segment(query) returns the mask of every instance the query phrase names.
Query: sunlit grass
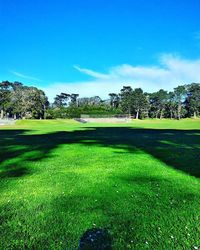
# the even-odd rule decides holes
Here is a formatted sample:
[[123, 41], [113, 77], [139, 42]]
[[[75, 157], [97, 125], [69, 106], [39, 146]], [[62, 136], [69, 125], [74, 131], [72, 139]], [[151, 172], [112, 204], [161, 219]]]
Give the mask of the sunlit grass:
[[80, 124], [74, 121], [59, 120], [55, 121], [21, 121], [13, 126], [1, 128], [0, 134], [1, 156], [0, 175], [1, 179], [0, 186], [1, 190], [0, 205], [0, 228], [1, 234], [0, 249], [67, 249], [77, 249], [79, 238], [87, 229], [95, 227], [108, 229], [112, 239], [113, 249], [193, 249], [200, 246], [200, 183], [199, 179], [200, 175], [200, 124], [199, 120], [192, 120], [188, 119], [182, 121], [158, 120], [146, 121], [135, 121], [125, 124]]

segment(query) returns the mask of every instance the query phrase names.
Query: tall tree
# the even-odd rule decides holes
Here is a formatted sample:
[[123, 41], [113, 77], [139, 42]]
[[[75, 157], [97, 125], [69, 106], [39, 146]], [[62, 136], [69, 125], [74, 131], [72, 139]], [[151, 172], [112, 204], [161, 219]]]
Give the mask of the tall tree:
[[110, 106], [113, 108], [118, 108], [120, 99], [118, 94], [114, 93], [109, 93], [110, 99]]
[[191, 117], [192, 114], [195, 119], [199, 114], [200, 112], [200, 84], [198, 83], [193, 83], [187, 86], [187, 91], [186, 106], [188, 110], [188, 112]]
[[23, 87], [21, 94], [21, 103], [20, 101], [21, 107], [21, 116], [25, 118], [35, 118], [40, 119], [45, 118], [45, 112], [46, 108], [48, 105], [48, 100], [43, 91], [38, 89], [34, 87], [25, 87], [27, 86]]
[[136, 119], [140, 118], [139, 117], [140, 112], [141, 112], [148, 109], [148, 103], [146, 95], [144, 94], [142, 89], [141, 88], [138, 88], [134, 89], [134, 90], [132, 94], [132, 105], [134, 112], [135, 110], [136, 115]]
[[119, 97], [120, 95], [120, 101], [122, 109], [122, 111], [129, 114], [130, 117], [132, 110], [132, 105], [133, 89], [129, 86], [123, 86], [123, 87], [120, 92]]
[[76, 106], [78, 106], [77, 97], [78, 99], [79, 94], [72, 94], [70, 95], [71, 99], [71, 105]]
[[162, 89], [161, 89], [157, 92], [153, 92], [155, 93], [150, 94], [150, 99], [151, 111], [152, 109], [155, 114], [155, 117], [158, 118], [158, 115], [161, 120], [163, 116], [163, 115], [168, 99], [168, 95], [167, 91], [166, 91]]
[[177, 112], [177, 108], [175, 100], [175, 96], [174, 91], [173, 93], [172, 91], [168, 93], [168, 100], [166, 106], [166, 115], [167, 119], [169, 116], [171, 120], [174, 116], [175, 118], [176, 110]]
[[26, 87], [24, 86], [23, 85], [23, 84], [18, 82], [14, 82], [13, 85], [13, 90], [11, 94], [11, 101], [12, 113], [14, 117], [14, 119], [16, 119], [20, 117], [22, 117], [23, 104], [22, 103], [23, 92]]
[[68, 101], [71, 96], [71, 95], [66, 93], [62, 93], [58, 95], [56, 95], [56, 97], [54, 99], [54, 104], [53, 102], [54, 106], [55, 106], [59, 108], [64, 107], [66, 107], [68, 103]]
[[177, 108], [177, 118], [180, 119], [181, 117], [181, 115], [182, 107], [186, 97], [186, 86], [181, 85], [183, 86], [179, 86], [175, 88], [174, 89], [174, 100], [176, 104]]
[[10, 104], [10, 99], [11, 95], [12, 83], [8, 81], [2, 81], [0, 84], [0, 118], [3, 119], [4, 117], [5, 112], [6, 112], [8, 108], [9, 110]]

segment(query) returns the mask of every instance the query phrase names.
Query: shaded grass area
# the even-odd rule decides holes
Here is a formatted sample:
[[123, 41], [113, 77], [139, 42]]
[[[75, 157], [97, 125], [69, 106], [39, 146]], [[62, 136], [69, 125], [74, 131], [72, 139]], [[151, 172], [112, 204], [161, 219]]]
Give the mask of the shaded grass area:
[[140, 124], [122, 125], [80, 125], [76, 123], [52, 121], [48, 122], [30, 122], [0, 131], [1, 153], [0, 151], [1, 167], [0, 227], [2, 238], [0, 248], [7, 249], [25, 248], [32, 249], [76, 249], [78, 245], [78, 240], [87, 229], [95, 227], [108, 229], [112, 239], [114, 249], [194, 249], [200, 245], [199, 237], [200, 231], [200, 189], [199, 185], [200, 169], [200, 131], [195, 125], [193, 130], [190, 124], [190, 130], [183, 129], [181, 130], [173, 129], [173, 125], [167, 129], [159, 129], [159, 122], [155, 128], [141, 128]]

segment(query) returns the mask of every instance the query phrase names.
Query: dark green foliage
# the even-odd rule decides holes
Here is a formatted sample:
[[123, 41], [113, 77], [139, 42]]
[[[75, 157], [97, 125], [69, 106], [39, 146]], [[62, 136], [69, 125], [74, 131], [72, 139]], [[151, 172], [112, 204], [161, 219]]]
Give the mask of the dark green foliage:
[[4, 118], [4, 112], [6, 112], [6, 113], [10, 110], [10, 106], [11, 96], [12, 83], [11, 83], [8, 81], [2, 81], [0, 84], [0, 108], [1, 112], [0, 117], [1, 119]]
[[70, 98], [71, 96], [71, 105], [75, 106], [76, 108], [78, 106], [78, 102], [77, 99], [79, 95], [80, 94], [71, 94]]
[[63, 107], [49, 108], [47, 111], [47, 119], [62, 118], [80, 118], [82, 114], [83, 115], [88, 115], [94, 117], [109, 116], [107, 117], [117, 115], [122, 113], [123, 112], [119, 109], [113, 109], [111, 108], [107, 105], [90, 105], [86, 104], [84, 105], [79, 105], [78, 107], [74, 105], [70, 105], [67, 107]]
[[114, 93], [111, 93], [109, 94], [110, 98], [110, 106], [115, 109], [116, 108], [118, 108], [120, 103], [120, 99], [119, 95]]
[[122, 109], [122, 111], [130, 116], [133, 111], [132, 109], [132, 105], [133, 89], [129, 86], [125, 86], [121, 89], [120, 96], [120, 101], [122, 102], [120, 102]]
[[160, 91], [150, 94], [150, 98], [151, 112], [153, 113], [153, 117], [158, 118], [163, 118], [163, 114], [167, 104], [168, 98], [168, 93], [162, 89], [158, 90]]
[[148, 100], [146, 95], [144, 94], [142, 89], [140, 88], [136, 88], [132, 93], [132, 110], [133, 110], [135, 114], [135, 118], [138, 119], [140, 115], [141, 118], [142, 116], [145, 117], [145, 111], [149, 112], [148, 111]]
[[183, 102], [185, 101], [187, 91], [186, 93], [186, 86], [179, 86], [176, 88], [174, 88], [174, 100], [176, 108], [177, 118], [179, 119], [185, 114], [182, 111]]
[[119, 94], [113, 93], [109, 93], [109, 100], [102, 100], [99, 96], [79, 98], [79, 94], [75, 94], [61, 93], [54, 98], [54, 103], [50, 106], [44, 92], [34, 87], [23, 86], [21, 83], [17, 82], [12, 83], [4, 80], [0, 85], [0, 118], [8, 117], [21, 118], [34, 118], [38, 119], [45, 118], [49, 119], [60, 118], [79, 118], [83, 114], [95, 116], [99, 116], [128, 115], [136, 119], [153, 118], [171, 118], [180, 119], [186, 117], [198, 117], [200, 113], [200, 83], [193, 83], [189, 85], [184, 85], [176, 87], [173, 92], [168, 92], [162, 89], [153, 93], [144, 93], [141, 88], [132, 89], [132, 86], [124, 86], [121, 90]]
[[190, 116], [194, 116], [195, 119], [199, 114], [200, 112], [200, 84], [196, 83], [192, 83], [192, 84], [187, 86], [188, 90], [187, 92], [186, 107]]
[[34, 118], [38, 119], [45, 118], [45, 113], [48, 106], [48, 100], [43, 91], [38, 89], [35, 87], [31, 87], [23, 86], [22, 83], [16, 82], [12, 83], [12, 82], [5, 81], [1, 83], [0, 84], [0, 102], [1, 114], [1, 118], [7, 117], [8, 118]]
[[62, 93], [60, 95], [56, 95], [55, 99], [54, 97], [54, 102], [53, 104], [54, 106], [59, 108], [67, 106], [68, 101], [70, 97], [70, 94]]

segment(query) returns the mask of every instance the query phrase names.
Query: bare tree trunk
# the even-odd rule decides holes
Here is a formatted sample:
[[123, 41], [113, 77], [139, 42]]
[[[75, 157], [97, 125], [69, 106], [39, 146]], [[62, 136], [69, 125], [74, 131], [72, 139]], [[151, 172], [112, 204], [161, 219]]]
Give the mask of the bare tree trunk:
[[1, 111], [0, 117], [2, 120], [4, 116], [4, 112], [2, 108]]
[[139, 115], [139, 110], [137, 110], [136, 115], [136, 119], [138, 119]]
[[130, 110], [130, 106], [128, 110], [129, 114], [129, 119], [131, 115]]
[[178, 120], [182, 119], [181, 118], [181, 103], [180, 105], [179, 103], [177, 112], [178, 114]]
[[163, 111], [163, 109], [161, 109], [160, 115], [160, 119], [162, 119]]
[[44, 108], [43, 113], [44, 111], [43, 115], [43, 119], [46, 119], [46, 108], [44, 104]]
[[156, 113], [156, 120], [158, 117], [159, 109]]
[[170, 119], [174, 118], [173, 117], [173, 113], [174, 112], [170, 111]]
[[194, 111], [194, 118], [196, 119], [197, 118], [196, 111]]

